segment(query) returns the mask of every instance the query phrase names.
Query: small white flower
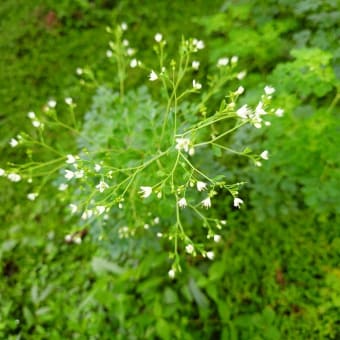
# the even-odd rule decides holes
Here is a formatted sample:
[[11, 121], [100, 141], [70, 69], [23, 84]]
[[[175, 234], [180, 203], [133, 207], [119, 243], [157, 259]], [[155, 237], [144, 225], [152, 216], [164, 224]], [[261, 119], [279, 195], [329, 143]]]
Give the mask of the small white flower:
[[107, 50], [106, 53], [106, 57], [108, 58], [112, 58], [113, 54], [113, 53], [111, 50]]
[[249, 108], [246, 104], [244, 105], [236, 111], [236, 113], [239, 117], [243, 119], [247, 119], [251, 111], [250, 110]]
[[160, 42], [162, 41], [163, 37], [161, 33], [157, 33], [154, 37], [155, 41], [159, 43]]
[[175, 277], [175, 271], [172, 269], [171, 268], [168, 272], [168, 275], [170, 279], [174, 279]]
[[102, 181], [100, 181], [98, 185], [97, 184], [96, 189], [100, 190], [98, 191], [102, 193], [105, 189], [109, 188], [109, 186], [106, 182]]
[[178, 202], [179, 207], [181, 208], [185, 208], [187, 206], [187, 202], [185, 198], [183, 198], [185, 197], [181, 198]]
[[194, 89], [196, 90], [200, 90], [202, 88], [202, 84], [201, 84], [194, 79], [192, 83]]
[[192, 254], [194, 250], [194, 248], [192, 244], [188, 244], [185, 248], [185, 249], [188, 254]]
[[67, 170], [65, 170], [65, 174], [64, 176], [67, 180], [71, 180], [74, 176], [75, 175], [73, 171], [65, 169]]
[[133, 56], [131, 55], [135, 54], [136, 51], [134, 50], [136, 49], [130, 48], [127, 49], [127, 55], [129, 56]]
[[279, 108], [275, 111], [275, 115], [278, 117], [282, 117], [284, 113], [284, 110], [280, 108]]
[[97, 173], [98, 172], [101, 170], [101, 165], [99, 164], [95, 164], [94, 169]]
[[150, 226], [149, 224], [144, 224], [144, 229], [147, 230], [151, 227]]
[[28, 112], [27, 117], [30, 119], [35, 119], [36, 117], [35, 113], [31, 111], [32, 112]]
[[119, 209], [122, 209], [123, 208], [123, 204], [121, 203], [119, 203], [118, 206]]
[[12, 148], [13, 146], [13, 148], [17, 146], [19, 143], [15, 138], [12, 138], [9, 143]]
[[208, 251], [206, 254], [207, 258], [211, 260], [213, 260], [215, 255], [213, 251]]
[[70, 97], [66, 97], [68, 98], [65, 98], [65, 103], [68, 105], [72, 105], [73, 101], [74, 100]]
[[146, 198], [150, 196], [152, 192], [152, 187], [148, 186], [141, 186], [140, 189], [140, 193], [142, 197], [142, 198]]
[[76, 70], [76, 74], [78, 75], [82, 75], [83, 73], [83, 69], [78, 67]]
[[226, 225], [227, 223], [227, 221], [226, 220], [222, 220], [219, 222], [223, 225]]
[[176, 150], [184, 150], [186, 152], [190, 151], [189, 150], [190, 139], [186, 138], [177, 138], [176, 141]]
[[243, 86], [239, 86], [237, 90], [235, 92], [236, 95], [240, 95], [244, 93], [244, 89], [245, 90]]
[[85, 210], [81, 216], [81, 218], [85, 220], [91, 218], [93, 214], [93, 211], [90, 209], [86, 210]]
[[70, 204], [69, 206], [72, 214], [75, 214], [76, 213], [78, 209], [77, 205], [73, 204]]
[[129, 41], [126, 39], [125, 38], [122, 42], [123, 46], [127, 47], [128, 45], [129, 47]]
[[158, 192], [157, 194], [157, 198], [160, 199], [162, 198], [162, 192]]
[[63, 191], [64, 191], [68, 188], [68, 184], [64, 183], [62, 183], [58, 186], [58, 190]]
[[1, 168], [0, 169], [0, 177], [4, 176], [5, 174], [5, 170]]
[[29, 193], [27, 196], [28, 199], [32, 201], [34, 201], [38, 195], [38, 193]]
[[56, 101], [52, 99], [53, 100], [49, 100], [47, 104], [50, 108], [55, 108], [57, 103], [56, 102]]
[[126, 31], [128, 29], [128, 25], [124, 22], [122, 22], [120, 26], [123, 31]]
[[162, 238], [163, 237], [163, 233], [159, 232], [155, 235], [159, 238]]
[[269, 153], [266, 149], [265, 151], [263, 151], [260, 155], [261, 158], [265, 160], [268, 160], [269, 158]]
[[19, 174], [11, 173], [9, 174], [7, 175], [9, 176], [7, 176], [10, 181], [15, 182], [19, 182], [21, 180], [21, 176]]
[[152, 81], [154, 81], [158, 79], [158, 75], [152, 70], [149, 76], [149, 80]]
[[258, 167], [261, 167], [262, 165], [263, 164], [259, 161], [255, 161], [255, 165]]
[[207, 183], [201, 181], [197, 181], [196, 186], [198, 191], [200, 192], [206, 189], [207, 187]]
[[220, 67], [227, 66], [229, 62], [229, 58], [225, 58], [227, 57], [218, 59], [217, 66]]
[[221, 236], [217, 234], [216, 233], [213, 237], [215, 243], [216, 241], [216, 243], [220, 242], [221, 238]]
[[154, 221], [155, 224], [159, 224], [160, 220], [160, 218], [159, 217], [155, 217], [153, 221]]
[[269, 121], [265, 121], [265, 125], [268, 126], [272, 125], [271, 124], [271, 122]]
[[270, 86], [265, 86], [264, 90], [266, 95], [268, 95], [268, 96], [274, 93], [275, 92], [275, 88], [274, 88]]
[[200, 62], [198, 61], [192, 61], [192, 67], [194, 70], [198, 70], [200, 65]]
[[246, 75], [246, 71], [242, 71], [238, 73], [236, 77], [239, 81], [240, 80], [244, 79], [244, 78]]
[[36, 120], [33, 120], [32, 123], [33, 126], [37, 128], [41, 126], [41, 125], [40, 121]]
[[234, 207], [240, 208], [240, 205], [244, 203], [242, 199], [235, 197], [234, 200]]
[[231, 63], [234, 64], [236, 64], [238, 61], [238, 57], [237, 56], [233, 56], [231, 59]]
[[75, 171], [74, 175], [76, 179], [77, 177], [78, 179], [83, 177], [84, 175], [84, 170], [78, 170], [80, 171]]
[[260, 101], [256, 107], [255, 110], [255, 115], [258, 116], [265, 115], [268, 113], [264, 110], [263, 106], [263, 102]]
[[104, 213], [106, 209], [106, 207], [101, 205], [97, 206], [96, 207], [96, 211], [97, 215], [100, 215]]
[[136, 60], [135, 58], [131, 60], [130, 65], [131, 68], [134, 68], [138, 66], [138, 63], [137, 58]]
[[207, 209], [211, 207], [211, 201], [210, 197], [207, 197], [207, 198], [201, 201], [202, 206], [206, 208]]
[[198, 50], [204, 49], [205, 45], [203, 41], [201, 40], [194, 39], [193, 42], [195, 46]]
[[66, 163], [71, 164], [75, 163], [76, 161], [76, 159], [73, 155], [69, 154], [65, 157], [67, 157]]

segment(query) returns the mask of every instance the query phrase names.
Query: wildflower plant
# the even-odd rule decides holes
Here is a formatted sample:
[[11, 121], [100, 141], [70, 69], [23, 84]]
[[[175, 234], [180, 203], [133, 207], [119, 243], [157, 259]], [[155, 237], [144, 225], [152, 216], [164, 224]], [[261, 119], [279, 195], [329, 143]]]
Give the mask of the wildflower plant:
[[[228, 147], [229, 138], [237, 129], [249, 124], [257, 129], [270, 124], [266, 120], [267, 115], [282, 115], [283, 111], [271, 108], [271, 100], [275, 90], [267, 85], [255, 108], [238, 102], [245, 90], [240, 83], [247, 73], [239, 69], [237, 56], [219, 58], [209, 77], [201, 71], [200, 50], [205, 48], [204, 42], [193, 38], [181, 40], [177, 57], [169, 58], [166, 54], [167, 43], [162, 34], [156, 33], [153, 42], [158, 61], [148, 66], [138, 59], [138, 53], [124, 36], [128, 26], [123, 24], [114, 29], [108, 28], [108, 33], [112, 36], [106, 56], [112, 63], [117, 79], [110, 85], [98, 85], [91, 109], [86, 113], [82, 125], [76, 118], [76, 104], [70, 96], [61, 104], [51, 98], [40, 113], [29, 112], [28, 117], [32, 122], [33, 134], [22, 133], [8, 142], [13, 147], [25, 147], [30, 160], [24, 165], [9, 164], [8, 169], [1, 169], [0, 175], [14, 182], [28, 180], [33, 188], [27, 196], [29, 200], [37, 200], [44, 185], [51, 179], [59, 191], [59, 195], [67, 205], [67, 212], [78, 219], [77, 226], [90, 229], [95, 227], [99, 239], [115, 238], [119, 240], [127, 238], [137, 238], [146, 233], [163, 240], [169, 253], [169, 277], [174, 278], [181, 269], [181, 256], [198, 256], [212, 260], [215, 256], [213, 244], [221, 241], [220, 230], [226, 226], [226, 212], [216, 208], [218, 201], [230, 195], [234, 202], [229, 205], [239, 209], [244, 202], [238, 193], [244, 182], [230, 183], [227, 174], [227, 168], [218, 159], [225, 154], [247, 157], [254, 165], [261, 166], [261, 161], [269, 159], [269, 151], [258, 150], [258, 155], [246, 147], [242, 150], [234, 150]], [[75, 141], [77, 151], [69, 152], [45, 143], [44, 134], [52, 127], [66, 130]], [[134, 76], [135, 72], [141, 72], [147, 84], [136, 89], [126, 89], [126, 79]], [[76, 72], [82, 83], [97, 84], [92, 71], [79, 68]], [[40, 147], [50, 151], [51, 160], [39, 160], [37, 156]], [[61, 110], [67, 110], [68, 117], [65, 122], [59, 118]], [[73, 238], [67, 235], [68, 242]]]

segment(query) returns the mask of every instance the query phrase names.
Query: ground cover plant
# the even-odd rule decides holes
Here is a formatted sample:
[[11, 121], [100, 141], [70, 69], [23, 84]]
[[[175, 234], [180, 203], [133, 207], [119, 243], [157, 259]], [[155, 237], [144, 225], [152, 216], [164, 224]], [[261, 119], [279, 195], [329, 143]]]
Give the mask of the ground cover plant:
[[[229, 339], [336, 339], [339, 335], [339, 222], [338, 215], [339, 157], [337, 152], [339, 123], [339, 97], [337, 5], [335, 1], [297, 2], [293, 7], [290, 1], [268, 2], [194, 2], [183, 9], [179, 2], [153, 4], [146, 2], [136, 17], [134, 0], [111, 5], [103, 1], [62, 2], [58, 3], [24, 2], [20, 11], [9, 1], [1, 5], [0, 11], [7, 14], [0, 24], [11, 34], [2, 37], [2, 75], [1, 130], [1, 216], [3, 228], [1, 235], [0, 333], [3, 338], [53, 338], [124, 339], [159, 338], [195, 339], [199, 337]], [[18, 169], [32, 154], [32, 161], [46, 162], [60, 158], [52, 167]], [[152, 170], [133, 174], [159, 152], [166, 154], [151, 166]], [[198, 50], [185, 65], [185, 46]], [[248, 123], [215, 141], [220, 134], [234, 128], [236, 122]], [[176, 111], [176, 133], [173, 120], [157, 120], [161, 112], [172, 118]], [[268, 115], [258, 115], [260, 101], [268, 105]], [[23, 177], [17, 184], [7, 180], [10, 173]], [[56, 72], [49, 61], [58, 59], [63, 67]], [[107, 176], [119, 168], [118, 183]], [[124, 183], [134, 190], [123, 198]], [[183, 64], [177, 56], [178, 46], [182, 46]], [[49, 179], [41, 172], [57, 170]], [[167, 183], [167, 168], [175, 170]], [[182, 85], [173, 86], [180, 77], [183, 70]], [[30, 132], [21, 139], [16, 136], [22, 131]], [[53, 147], [46, 150], [32, 141]], [[225, 186], [245, 181], [241, 187]], [[182, 160], [175, 169], [176, 156]], [[207, 100], [208, 89], [215, 89]], [[38, 43], [31, 48], [33, 36]], [[43, 73], [31, 72], [38, 67]], [[33, 183], [24, 183], [32, 176]], [[33, 65], [27, 65], [28, 55]]]

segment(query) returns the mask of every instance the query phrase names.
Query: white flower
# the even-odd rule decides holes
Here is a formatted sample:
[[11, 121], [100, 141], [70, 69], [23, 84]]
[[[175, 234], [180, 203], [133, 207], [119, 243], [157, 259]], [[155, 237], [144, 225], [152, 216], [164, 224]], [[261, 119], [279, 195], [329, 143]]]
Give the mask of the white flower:
[[238, 61], [238, 57], [237, 56], [233, 56], [231, 59], [231, 63], [234, 64], [236, 64]]
[[268, 96], [274, 93], [275, 92], [275, 88], [274, 88], [270, 86], [265, 86], [264, 90], [266, 95], [268, 95]]
[[94, 212], [90, 209], [86, 210], [85, 210], [82, 215], [81, 218], [85, 220], [86, 219], [88, 219], [92, 217], [93, 213]]
[[68, 153], [66, 163], [71, 164], [75, 163], [76, 161], [76, 159], [73, 155], [69, 154]]
[[128, 29], [128, 25], [124, 22], [122, 22], [120, 26], [123, 31], [126, 31]]
[[206, 254], [207, 258], [211, 260], [213, 260], [215, 255], [214, 256], [214, 252], [212, 251], [208, 251]]
[[140, 193], [142, 196], [142, 198], [146, 198], [150, 196], [152, 192], [152, 187], [148, 186], [141, 186], [140, 189], [141, 190]]
[[189, 150], [190, 139], [186, 138], [177, 138], [176, 141], [176, 147], [174, 147], [178, 150], [182, 150], [182, 149], [186, 152], [190, 151]]
[[194, 89], [196, 90], [200, 90], [202, 87], [202, 85], [198, 82], [196, 82], [195, 78], [192, 83]]
[[74, 100], [70, 97], [66, 97], [68, 98], [65, 98], [65, 103], [68, 105], [72, 105], [73, 101]]
[[242, 199], [235, 197], [234, 200], [234, 207], [240, 208], [240, 205], [244, 203]]
[[185, 249], [188, 254], [192, 254], [194, 250], [194, 248], [192, 244], [188, 244], [185, 248]]
[[111, 50], [107, 50], [106, 52], [106, 56], [107, 58], [111, 58], [113, 56], [113, 52]]
[[172, 269], [168, 271], [168, 275], [170, 279], [174, 279], [175, 277], [175, 271]]
[[130, 65], [131, 68], [134, 68], [138, 66], [138, 63], [137, 58], [136, 60], [135, 58], [131, 60]]
[[4, 176], [5, 174], [5, 170], [1, 168], [0, 169], [0, 177]]
[[135, 54], [135, 49], [131, 48], [128, 48], [127, 51], [127, 55], [129, 56], [133, 56], [131, 55]]
[[229, 62], [229, 58], [225, 58], [227, 57], [218, 59], [217, 66], [220, 67], [227, 66]]
[[244, 105], [236, 111], [236, 113], [239, 117], [243, 119], [247, 119], [251, 111], [250, 110], [249, 108], [246, 104]]
[[223, 225], [226, 225], [227, 223], [227, 221], [226, 220], [222, 220], [219, 222]]
[[195, 154], [195, 150], [194, 147], [190, 147], [188, 153], [191, 157], [192, 156]]
[[27, 117], [31, 119], [35, 119], [36, 116], [34, 112], [30, 111], [32, 112], [28, 112]]
[[149, 80], [152, 81], [154, 81], [158, 79], [158, 75], [152, 70], [149, 76]]
[[221, 238], [221, 236], [217, 234], [216, 233], [213, 237], [213, 238], [216, 243], [220, 242]]
[[260, 101], [257, 106], [255, 110], [255, 115], [258, 116], [262, 115], [266, 115], [267, 113], [263, 108], [263, 103]]
[[76, 70], [76, 74], [78, 75], [82, 75], [83, 73], [83, 69], [78, 67]]
[[105, 212], [106, 207], [104, 206], [98, 205], [100, 206], [96, 206], [96, 211], [98, 215], [100, 215]]
[[127, 47], [128, 45], [129, 47], [129, 41], [126, 39], [125, 38], [122, 42], [123, 46]]
[[178, 202], [179, 207], [181, 208], [185, 208], [187, 206], [187, 202], [185, 198], [183, 198], [185, 197], [181, 198]]
[[76, 213], [78, 209], [78, 207], [74, 204], [70, 204], [69, 206], [72, 214]]
[[199, 50], [204, 49], [205, 45], [203, 41], [201, 40], [193, 39], [193, 45]]
[[284, 110], [280, 108], [279, 108], [275, 111], [275, 115], [278, 117], [282, 117], [284, 113]]
[[15, 182], [19, 182], [21, 180], [21, 176], [19, 174], [11, 173], [9, 174], [7, 175], [9, 176], [7, 176], [10, 181]]
[[119, 203], [118, 206], [119, 209], [122, 209], [123, 208], [123, 204], [121, 203]]
[[41, 125], [40, 121], [36, 120], [33, 120], [32, 123], [33, 126], [37, 128], [41, 126]]
[[154, 37], [155, 41], [159, 43], [160, 42], [161, 42], [163, 37], [161, 33], [157, 33]]
[[9, 143], [11, 146], [12, 147], [14, 148], [15, 147], [19, 144], [17, 140], [14, 138], [12, 138]]
[[28, 199], [32, 201], [34, 201], [38, 195], [38, 193], [29, 193], [27, 196]]
[[75, 177], [76, 178], [82, 178], [84, 175], [84, 170], [78, 170], [80, 171], [75, 171], [74, 175]]
[[198, 70], [200, 65], [200, 62], [198, 61], [192, 61], [192, 67], [194, 70]]
[[103, 181], [100, 181], [98, 185], [96, 187], [97, 190], [98, 188], [99, 192], [103, 192], [105, 189], [109, 188], [109, 185]]
[[99, 164], [95, 164], [94, 169], [97, 173], [98, 172], [101, 170], [101, 165]]
[[263, 151], [260, 155], [261, 158], [265, 160], [268, 160], [269, 158], [269, 153], [266, 149], [265, 151]]
[[144, 229], [147, 230], [151, 227], [150, 226], [149, 224], [144, 224]]
[[207, 198], [201, 201], [202, 206], [208, 209], [209, 208], [211, 207], [211, 201], [210, 197], [207, 197]]
[[159, 232], [158, 231], [156, 235], [158, 238], [162, 238], [163, 237], [163, 233]]
[[67, 180], [71, 180], [74, 176], [75, 175], [73, 171], [65, 169], [67, 170], [65, 170], [65, 174], [64, 176]]
[[245, 90], [243, 86], [239, 86], [237, 90], [235, 92], [236, 95], [240, 95], [244, 93], [244, 89]]
[[50, 108], [55, 108], [56, 104], [57, 104], [55, 100], [49, 100], [47, 104]]
[[160, 199], [162, 198], [162, 192], [158, 192], [157, 194], [157, 198]]
[[199, 192], [205, 190], [207, 186], [207, 185], [206, 183], [201, 181], [197, 181], [196, 185], [197, 189]]
[[155, 224], [159, 224], [160, 220], [160, 218], [159, 217], [155, 217], [153, 221], [154, 221]]
[[239, 81], [240, 80], [244, 79], [244, 78], [246, 75], [246, 71], [242, 71], [238, 73], [236, 77]]
[[58, 188], [60, 191], [64, 191], [68, 188], [68, 184], [64, 183], [61, 183], [58, 187]]
[[256, 161], [255, 164], [257, 167], [261, 167], [262, 165], [263, 164], [259, 161]]

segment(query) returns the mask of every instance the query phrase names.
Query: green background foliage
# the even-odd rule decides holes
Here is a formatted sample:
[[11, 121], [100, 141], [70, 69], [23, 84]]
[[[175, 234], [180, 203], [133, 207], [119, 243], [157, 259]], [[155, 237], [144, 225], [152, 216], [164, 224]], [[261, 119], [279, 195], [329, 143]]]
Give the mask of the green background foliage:
[[[339, 0], [223, 1], [160, 2], [124, 0], [117, 3], [103, 0], [53, 1], [5, 1], [0, 4], [0, 26], [3, 33], [0, 37], [0, 167], [5, 168], [8, 161], [21, 163], [26, 155], [8, 146], [9, 139], [30, 126], [26, 113], [43, 106], [50, 97], [60, 101], [71, 95], [77, 102], [78, 119], [85, 119], [84, 130], [107, 139], [109, 125], [102, 121], [112, 96], [108, 86], [115, 76], [105, 54], [109, 39], [104, 28], [125, 21], [130, 25], [126, 35], [138, 50], [138, 56], [154, 65], [156, 57], [144, 46], [151, 45], [155, 32], [162, 32], [168, 42], [170, 56], [182, 35], [204, 39], [207, 48], [202, 53], [200, 74], [204, 75], [220, 57], [238, 55], [242, 66], [249, 74], [241, 83], [246, 89], [243, 103], [254, 103], [265, 84], [276, 87], [275, 104], [285, 108], [285, 117], [272, 119], [272, 125], [263, 133], [253, 129], [241, 129], [229, 143], [236, 149], [246, 145], [257, 151], [270, 150], [270, 160], [259, 169], [239, 158], [218, 159], [232, 180], [243, 180], [249, 182], [241, 192], [246, 204], [240, 211], [231, 210], [229, 199], [221, 200], [218, 208], [229, 220], [222, 232], [222, 241], [213, 245], [217, 257], [212, 263], [189, 257], [185, 261], [182, 273], [172, 282], [167, 275], [169, 261], [160, 240], [151, 241], [147, 236], [129, 240], [111, 240], [104, 245], [96, 241], [96, 225], [81, 245], [65, 244], [64, 235], [78, 226], [69, 218], [54, 186], [46, 186], [38, 201], [27, 202], [28, 184], [9, 183], [0, 177], [0, 217], [2, 229], [0, 236], [0, 337], [7, 339], [205, 339], [338, 339], [340, 335], [340, 264], [339, 199], [340, 177], [339, 57]], [[101, 88], [81, 85], [75, 73], [75, 68], [87, 66], [92, 69]], [[71, 152], [76, 144], [55, 131], [48, 134], [50, 141]], [[128, 87], [135, 89], [143, 85], [148, 75], [141, 73], [128, 77]], [[95, 129], [86, 119], [98, 119]], [[157, 96], [157, 89], [153, 88], [152, 96]], [[139, 93], [146, 101], [148, 95]]]

